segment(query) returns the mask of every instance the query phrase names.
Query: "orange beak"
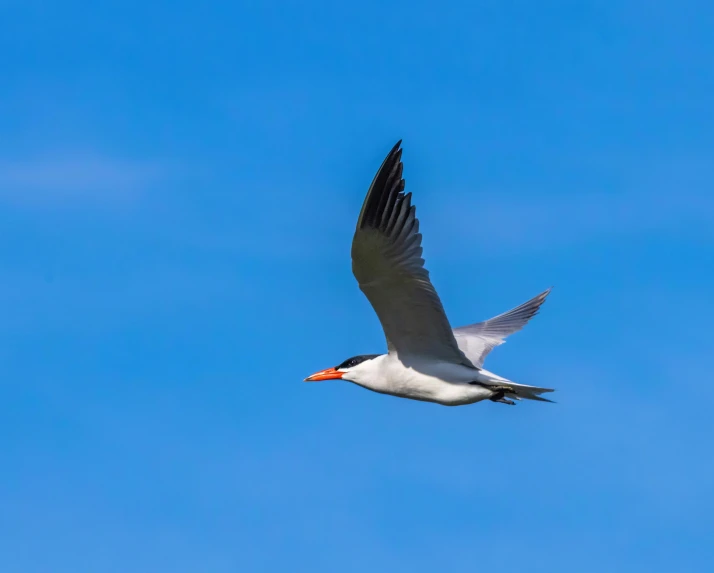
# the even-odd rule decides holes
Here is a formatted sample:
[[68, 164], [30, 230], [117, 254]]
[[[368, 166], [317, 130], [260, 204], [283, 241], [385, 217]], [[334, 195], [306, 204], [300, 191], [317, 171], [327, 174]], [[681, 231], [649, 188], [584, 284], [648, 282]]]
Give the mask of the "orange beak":
[[317, 372], [310, 376], [304, 379], [304, 381], [309, 382], [321, 381], [335, 379], [341, 379], [344, 373], [339, 371], [334, 368], [330, 368]]

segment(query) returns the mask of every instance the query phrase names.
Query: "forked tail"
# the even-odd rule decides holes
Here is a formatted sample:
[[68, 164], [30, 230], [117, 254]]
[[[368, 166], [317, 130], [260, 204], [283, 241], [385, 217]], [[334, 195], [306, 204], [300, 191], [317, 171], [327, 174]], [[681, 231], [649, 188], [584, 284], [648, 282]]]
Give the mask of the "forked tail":
[[526, 399], [553, 403], [553, 401], [541, 396], [541, 394], [552, 392], [555, 389], [520, 384], [494, 374], [485, 370], [479, 370], [480, 380], [476, 383], [488, 388], [493, 389], [500, 397], [513, 398], [517, 400]]
[[505, 395], [518, 399], [527, 399], [552, 403], [555, 401], [541, 397], [541, 394], [546, 393], [553, 392], [554, 389], [518, 384], [510, 382], [506, 385], [513, 388], [513, 392], [505, 392]]

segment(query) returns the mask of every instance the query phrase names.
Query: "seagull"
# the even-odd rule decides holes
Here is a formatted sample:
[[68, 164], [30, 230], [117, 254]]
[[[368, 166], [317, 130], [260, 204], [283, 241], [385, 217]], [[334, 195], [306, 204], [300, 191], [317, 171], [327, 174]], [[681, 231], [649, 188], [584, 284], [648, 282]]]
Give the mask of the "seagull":
[[410, 193], [404, 193], [401, 139], [385, 158], [369, 188], [358, 219], [351, 250], [353, 275], [379, 318], [386, 337], [388, 353], [353, 356], [334, 367], [319, 371], [305, 378], [306, 382], [342, 379], [378, 393], [449, 406], [465, 405], [485, 400], [511, 405], [522, 399], [552, 402], [540, 396], [554, 389], [519, 384], [483, 369], [484, 360], [491, 350], [505, 342], [506, 337], [520, 330], [539, 310], [549, 293], [550, 288], [512, 310], [485, 321], [452, 329], [438, 295], [431, 282], [422, 257], [421, 236]]

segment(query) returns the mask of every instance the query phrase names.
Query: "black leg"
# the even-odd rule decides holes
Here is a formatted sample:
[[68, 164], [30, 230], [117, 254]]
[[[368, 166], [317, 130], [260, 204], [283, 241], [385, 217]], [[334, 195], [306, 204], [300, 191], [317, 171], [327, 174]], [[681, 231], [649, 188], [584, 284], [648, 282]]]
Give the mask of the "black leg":
[[506, 386], [487, 385], [479, 382], [470, 382], [469, 385], [478, 385], [490, 390], [495, 394], [489, 398], [492, 402], [502, 403], [510, 405], [515, 405], [515, 402], [505, 397], [505, 393], [509, 392], [513, 393], [513, 388]]

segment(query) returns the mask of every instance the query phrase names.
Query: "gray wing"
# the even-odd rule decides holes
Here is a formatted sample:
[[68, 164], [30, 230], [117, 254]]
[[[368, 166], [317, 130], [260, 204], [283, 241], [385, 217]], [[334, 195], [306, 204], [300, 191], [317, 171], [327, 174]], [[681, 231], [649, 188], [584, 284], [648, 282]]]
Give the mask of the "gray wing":
[[421, 236], [410, 193], [405, 194], [399, 141], [383, 162], [370, 187], [361, 210], [352, 244], [352, 269], [361, 289], [372, 305], [383, 327], [390, 353], [395, 353], [401, 357], [420, 356], [472, 366], [459, 348], [439, 298], [431, 282], [422, 257]]
[[454, 329], [454, 333], [458, 346], [469, 359], [477, 368], [481, 368], [488, 353], [497, 346], [505, 342], [507, 336], [521, 330], [530, 319], [536, 315], [551, 289], [547, 290], [519, 306], [507, 312], [485, 321]]

